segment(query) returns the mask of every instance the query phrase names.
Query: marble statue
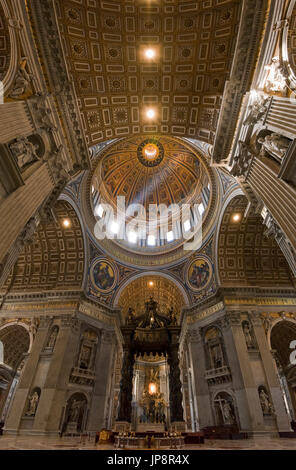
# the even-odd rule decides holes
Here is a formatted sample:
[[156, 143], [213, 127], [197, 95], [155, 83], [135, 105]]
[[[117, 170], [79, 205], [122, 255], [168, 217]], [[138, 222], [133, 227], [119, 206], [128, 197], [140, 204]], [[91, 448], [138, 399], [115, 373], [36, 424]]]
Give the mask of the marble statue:
[[27, 59], [23, 58], [20, 63], [16, 75], [12, 89], [9, 93], [9, 97], [14, 99], [18, 98], [22, 96], [27, 92], [34, 77], [33, 75], [26, 72], [25, 68], [27, 64]]
[[223, 359], [221, 347], [220, 345], [215, 345], [215, 346], [211, 348], [210, 352], [212, 361], [212, 365], [214, 369], [216, 369], [222, 367], [223, 363]]
[[250, 327], [248, 323], [246, 321], [243, 326], [243, 331], [244, 333], [247, 346], [248, 349], [254, 349], [255, 347], [254, 340], [252, 336]]
[[254, 125], [262, 119], [266, 113], [270, 102], [270, 96], [265, 95], [258, 95], [258, 96], [255, 102], [250, 106], [249, 107], [249, 113], [247, 117], [243, 123], [245, 126], [250, 125]]
[[37, 152], [39, 148], [38, 145], [35, 145], [26, 138], [22, 137], [15, 140], [16, 141], [12, 143], [8, 146], [15, 157], [16, 157], [19, 168], [22, 169], [29, 164], [34, 162], [39, 159]]
[[80, 357], [80, 368], [83, 369], [88, 369], [90, 364], [91, 353], [91, 349], [88, 347], [84, 345], [82, 345]]
[[259, 393], [260, 402], [262, 410], [264, 415], [268, 415], [272, 414], [272, 405], [269, 397], [265, 390], [262, 388]]
[[227, 401], [226, 401], [222, 404], [222, 408], [223, 420], [225, 424], [234, 424], [235, 421], [230, 403]]
[[282, 67], [280, 61], [278, 57], [274, 57], [270, 65], [265, 67], [269, 72], [268, 76], [265, 82], [265, 87], [268, 92], [272, 91], [285, 93], [287, 89], [287, 85], [285, 75], [284, 77], [285, 72]]
[[77, 423], [79, 419], [81, 409], [84, 403], [75, 399], [72, 404], [69, 413], [69, 421], [73, 423]]
[[29, 327], [30, 334], [31, 332], [33, 336], [33, 338], [35, 338], [38, 328], [39, 324], [38, 320], [35, 318], [34, 317], [31, 321], [31, 323]]
[[54, 349], [56, 341], [58, 334], [58, 329], [56, 328], [54, 328], [48, 340], [47, 347], [51, 349]]
[[282, 159], [285, 155], [290, 144], [290, 140], [284, 137], [277, 133], [273, 133], [270, 135], [265, 136], [265, 138], [261, 137], [258, 139], [258, 143], [262, 145], [261, 151], [261, 155], [265, 155], [265, 151], [271, 155], [280, 158], [278, 159]]
[[37, 409], [39, 401], [39, 395], [37, 391], [35, 391], [33, 395], [30, 397], [29, 398], [29, 406], [28, 410], [26, 414], [28, 416], [35, 416]]

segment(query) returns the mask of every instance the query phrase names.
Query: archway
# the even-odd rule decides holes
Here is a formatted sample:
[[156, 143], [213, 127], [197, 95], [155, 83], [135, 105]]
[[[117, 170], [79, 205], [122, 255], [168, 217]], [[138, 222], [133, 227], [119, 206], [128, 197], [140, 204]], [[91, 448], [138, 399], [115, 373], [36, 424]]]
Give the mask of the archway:
[[218, 232], [217, 247], [218, 268], [221, 287], [274, 287], [275, 285], [279, 287], [293, 287], [292, 275], [285, 258], [277, 244], [272, 238], [267, 238], [265, 235], [266, 228], [263, 223], [262, 219], [259, 215], [252, 213], [245, 217], [248, 201], [245, 196], [236, 196], [229, 203], [224, 212]]
[[[0, 4], [0, 36], [1, 42], [0, 65], [0, 80], [2, 83], [9, 69], [11, 57], [11, 39], [9, 29], [9, 25], [7, 20], [7, 16], [3, 8], [2, 4]], [[1, 96], [0, 98], [0, 104], [1, 102]]]
[[234, 399], [231, 394], [225, 391], [221, 391], [215, 395], [213, 402], [215, 417], [216, 424], [223, 427], [227, 426], [231, 427], [238, 428], [238, 420], [236, 408]]
[[0, 360], [0, 422], [4, 422], [21, 373], [24, 364], [25, 356], [28, 352], [30, 347], [30, 336], [27, 329], [19, 324], [8, 325], [8, 324], [0, 329], [0, 340], [3, 350], [3, 360], [1, 365], [1, 357]]
[[59, 200], [54, 208], [55, 221], [41, 223], [34, 235], [33, 243], [27, 244], [21, 253], [13, 269], [4, 286], [12, 292], [44, 291], [69, 288], [80, 289], [83, 282], [85, 263], [85, 254], [83, 234], [80, 222], [75, 210], [68, 202]]
[[290, 321], [284, 320], [275, 324], [271, 331], [270, 338], [271, 347], [274, 352], [275, 358], [277, 364], [280, 380], [282, 387], [286, 407], [291, 419], [296, 420], [296, 363], [295, 365], [291, 354], [294, 350], [291, 343], [296, 340], [296, 324]]
[[[173, 308], [169, 311], [167, 315], [160, 312], [158, 303], [151, 297], [145, 304], [144, 314], [135, 315], [134, 310], [130, 307], [125, 326], [121, 328], [124, 341], [123, 347], [124, 351], [120, 388], [119, 405], [117, 420], [121, 426], [130, 427], [132, 419], [132, 408], [133, 388], [136, 395], [140, 389], [142, 393], [137, 405], [141, 407], [140, 422], [143, 428], [147, 424], [146, 431], [156, 427], [158, 431], [164, 431], [165, 427], [173, 429], [184, 430], [185, 426], [182, 399], [182, 386], [180, 378], [180, 371], [178, 351], [179, 347], [179, 337], [181, 328], [178, 324], [177, 316]], [[137, 381], [137, 372], [144, 368], [143, 387], [133, 387], [133, 379]], [[167, 378], [164, 387], [160, 387], [160, 374], [163, 370]], [[165, 398], [169, 399], [169, 422], [168, 415], [165, 411], [166, 403]], [[147, 363], [150, 359], [155, 364], [147, 368]], [[168, 386], [169, 393], [165, 395], [162, 391]]]
[[62, 434], [79, 434], [83, 432], [86, 426], [88, 400], [85, 394], [81, 392], [76, 392], [71, 395], [67, 401], [65, 411], [64, 420], [62, 428]]
[[129, 280], [126, 284], [122, 286], [117, 295], [114, 302], [114, 305], [121, 308], [125, 316], [129, 308], [133, 308], [138, 315], [143, 310], [145, 303], [151, 296], [157, 302], [162, 313], [166, 313], [172, 306], [176, 312], [178, 317], [183, 307], [189, 304], [188, 296], [183, 286], [180, 285], [176, 280], [165, 274], [153, 272], [146, 272]]

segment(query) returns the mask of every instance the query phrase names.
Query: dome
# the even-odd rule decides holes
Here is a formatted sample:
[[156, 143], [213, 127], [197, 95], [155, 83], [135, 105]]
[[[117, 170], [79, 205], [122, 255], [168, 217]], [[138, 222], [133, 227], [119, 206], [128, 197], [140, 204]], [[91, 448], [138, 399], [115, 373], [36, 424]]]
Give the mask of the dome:
[[100, 163], [97, 173], [99, 184], [94, 185], [99, 191], [104, 201], [116, 205], [117, 197], [124, 196], [126, 206], [133, 204], [142, 204], [148, 212], [149, 204], [164, 204], [168, 207], [173, 204], [179, 204], [187, 202], [197, 193], [201, 192], [204, 186], [208, 184], [208, 178], [199, 160], [193, 151], [179, 141], [169, 137], [163, 136], [156, 137], [138, 136], [118, 143], [112, 146], [104, 156]]
[[[168, 260], [163, 259], [163, 263], [188, 255], [181, 250], [185, 242], [194, 238], [198, 230], [203, 236], [208, 234], [212, 224], [216, 204], [217, 187], [214, 172], [209, 167], [207, 156], [190, 142], [173, 136], [155, 135], [138, 135], [132, 137], [111, 142], [97, 150], [93, 157], [93, 170], [90, 176], [88, 187], [91, 191], [91, 210], [96, 220], [94, 234], [103, 250], [130, 263], [132, 254], [132, 265], [137, 261], [142, 265], [146, 265], [145, 256], [149, 254], [149, 262], [152, 266], [152, 256], [158, 257], [154, 261], [160, 263], [160, 256], [170, 253]], [[102, 231], [106, 231], [107, 236], [102, 235]], [[96, 233], [99, 226], [99, 235]]]

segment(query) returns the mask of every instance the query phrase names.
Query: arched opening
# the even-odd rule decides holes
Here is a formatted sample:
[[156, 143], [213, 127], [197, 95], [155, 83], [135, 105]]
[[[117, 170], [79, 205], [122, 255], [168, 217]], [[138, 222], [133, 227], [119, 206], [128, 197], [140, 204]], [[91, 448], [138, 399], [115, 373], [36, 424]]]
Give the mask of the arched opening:
[[27, 244], [21, 253], [13, 270], [3, 286], [13, 292], [34, 291], [46, 291], [55, 289], [74, 288], [80, 289], [83, 281], [85, 259], [83, 234], [79, 219], [73, 207], [67, 201], [58, 201], [54, 208], [55, 220], [47, 223], [45, 222], [40, 223], [37, 230], [34, 235], [33, 243]]
[[224, 367], [227, 366], [227, 359], [226, 354], [225, 347], [222, 334], [220, 330], [214, 326], [210, 326], [212, 327], [207, 328], [204, 334], [204, 339], [206, 355], [207, 370], [220, 369]]
[[218, 268], [220, 280], [220, 284], [224, 287], [269, 287], [274, 288], [274, 286], [281, 287], [293, 288], [292, 274], [285, 258], [277, 244], [273, 239], [265, 237], [265, 227], [260, 216], [252, 213], [245, 217], [248, 202], [245, 196], [236, 196], [230, 202], [226, 208], [220, 226], [218, 236]]
[[274, 352], [274, 354], [277, 366], [285, 403], [287, 411], [291, 419], [292, 420], [296, 421], [296, 364], [293, 358], [293, 352], [294, 350], [292, 342], [296, 340], [296, 324], [290, 321], [284, 320], [275, 324], [271, 331], [270, 340], [271, 347]]
[[98, 336], [97, 332], [91, 329], [86, 329], [82, 334], [80, 340], [80, 345], [79, 352], [77, 358], [77, 368], [80, 369], [90, 371], [94, 371], [98, 341]]
[[64, 419], [62, 429], [62, 433], [67, 435], [76, 434], [82, 433], [86, 427], [87, 413], [87, 408], [88, 402], [87, 398], [85, 394], [80, 392], [76, 392], [70, 396], [66, 403]]
[[115, 302], [115, 305], [121, 308], [125, 318], [128, 314], [130, 308], [138, 315], [144, 311], [145, 303], [152, 297], [158, 303], [159, 309], [163, 314], [167, 314], [172, 307], [179, 319], [183, 307], [187, 304], [188, 300], [186, 297], [186, 293], [180, 289], [173, 279], [152, 273], [146, 273], [141, 276], [136, 278], [128, 283], [121, 291]]
[[225, 427], [226, 426], [232, 428], [238, 428], [238, 420], [237, 413], [233, 397], [228, 393], [223, 391], [218, 393], [214, 398], [214, 403], [215, 419], [217, 426], [221, 426]]
[[139, 431], [144, 431], [148, 428], [157, 430], [158, 428], [167, 431], [167, 425], [169, 417], [169, 389], [167, 379], [169, 368], [167, 358], [162, 354], [158, 354], [154, 356], [151, 354], [145, 354], [142, 356], [138, 356], [135, 361], [133, 379], [132, 421], [132, 426]]
[[[7, 73], [9, 68], [11, 57], [11, 44], [9, 31], [9, 27], [4, 10], [0, 4], [0, 45], [1, 43], [0, 52], [0, 81], [3, 81], [5, 76]], [[0, 104], [1, 102], [1, 96], [0, 98]]]
[[39, 387], [35, 387], [29, 395], [27, 401], [27, 403], [25, 411], [25, 416], [27, 417], [34, 418], [36, 415], [41, 395], [41, 390]]
[[[9, 407], [11, 403], [24, 365], [25, 357], [29, 350], [30, 346], [30, 336], [28, 330], [23, 326], [15, 324], [13, 325], [4, 325], [0, 331], [0, 418], [1, 426], [3, 427]], [[2, 353], [2, 360], [1, 357], [1, 351]]]

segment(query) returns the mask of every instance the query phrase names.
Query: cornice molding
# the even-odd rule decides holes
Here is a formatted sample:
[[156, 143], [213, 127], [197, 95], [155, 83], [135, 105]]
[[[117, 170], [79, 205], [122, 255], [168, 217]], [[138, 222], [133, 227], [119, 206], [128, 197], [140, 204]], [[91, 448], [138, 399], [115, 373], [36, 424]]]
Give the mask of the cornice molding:
[[228, 159], [231, 148], [244, 95], [249, 89], [253, 75], [256, 59], [259, 53], [259, 45], [261, 37], [261, 33], [266, 11], [267, 4], [267, 0], [244, 0], [242, 8], [241, 21], [232, 69], [229, 81], [226, 83], [220, 115], [214, 144], [212, 160], [212, 165], [223, 165]]
[[60, 111], [60, 116], [67, 135], [67, 141], [74, 159], [74, 168], [86, 169], [90, 167], [89, 150], [85, 138], [76, 96], [73, 84], [69, 76], [64, 55], [62, 48], [55, 9], [55, 5], [53, 0], [29, 0], [28, 7], [34, 23], [30, 25], [35, 31], [36, 35], [35, 37], [41, 56], [40, 58], [44, 63], [47, 72], [50, 89], [55, 91], [56, 102]]

